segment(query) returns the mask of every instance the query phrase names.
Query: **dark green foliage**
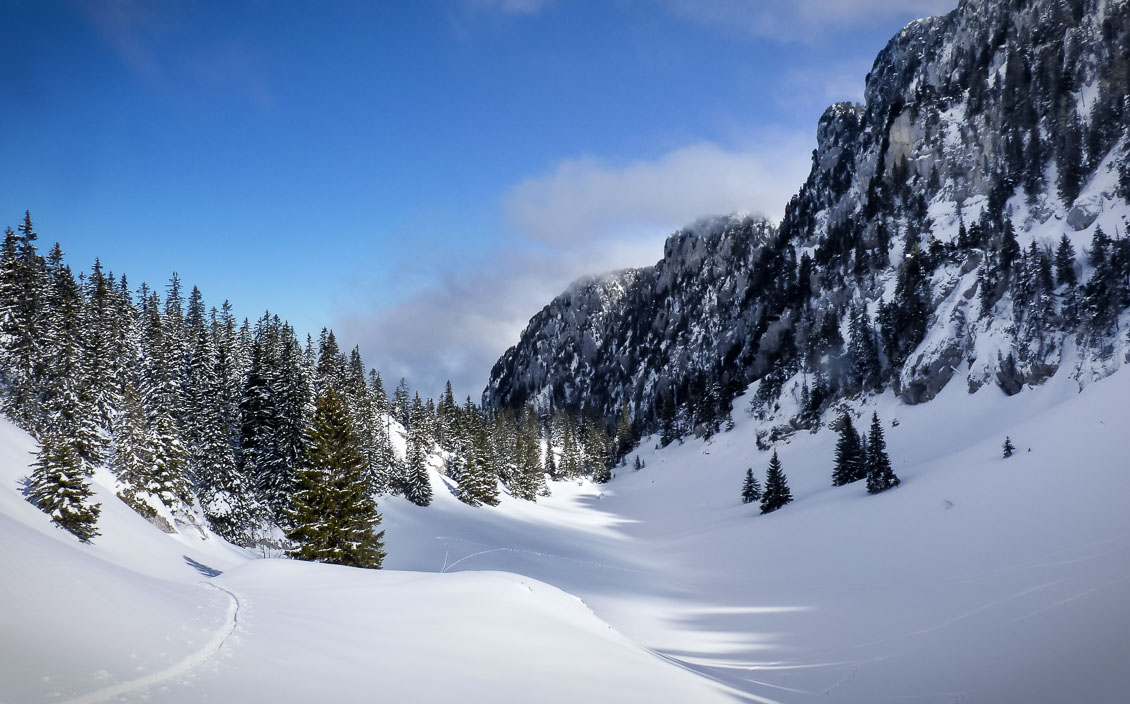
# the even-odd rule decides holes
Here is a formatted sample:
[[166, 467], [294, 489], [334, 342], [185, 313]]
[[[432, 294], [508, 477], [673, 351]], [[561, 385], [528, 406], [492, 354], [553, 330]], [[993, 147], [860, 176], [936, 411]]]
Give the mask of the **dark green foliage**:
[[889, 305], [881, 305], [879, 312], [879, 322], [885, 351], [892, 365], [899, 367], [924, 338], [928, 323], [930, 298], [927, 279], [922, 265], [923, 253], [915, 246], [901, 264], [893, 299]]
[[626, 401], [621, 406], [621, 411], [614, 442], [615, 450], [615, 458], [618, 459], [625, 457], [635, 444], [635, 434], [632, 421], [630, 407]]
[[99, 534], [96, 526], [100, 511], [100, 504], [91, 504], [90, 500], [93, 495], [87, 472], [83, 470], [79, 456], [68, 438], [50, 432], [41, 439], [39, 452], [30, 477], [28, 499], [51, 518], [58, 526], [70, 532], [84, 542], [88, 542]]
[[835, 452], [835, 464], [833, 472], [833, 486], [841, 486], [866, 477], [866, 471], [862, 445], [859, 436], [852, 423], [849, 415], [845, 411], [840, 420], [840, 430]]
[[875, 494], [900, 485], [900, 481], [893, 471], [887, 452], [882, 428], [878, 415], [874, 413], [870, 430], [866, 454], [867, 484], [868, 493]]
[[409, 412], [411, 422], [409, 427], [406, 448], [405, 471], [403, 494], [410, 501], [419, 506], [426, 506], [431, 503], [433, 496], [427, 466], [427, 453], [431, 446], [430, 438], [428, 438], [423, 406], [417, 394]]
[[776, 510], [792, 502], [792, 495], [776, 451], [774, 450], [767, 472], [764, 491], [761, 496], [761, 513], [768, 513]]
[[754, 477], [752, 468], [747, 468], [742, 488], [741, 496], [743, 505], [756, 502], [760, 500], [762, 495], [761, 488], [758, 480]]
[[473, 431], [473, 441], [467, 449], [464, 466], [460, 476], [458, 498], [465, 503], [474, 506], [485, 504], [493, 506], [499, 504], [497, 478], [490, 460], [491, 452], [485, 428], [479, 427]]
[[1059, 178], [1058, 192], [1062, 201], [1065, 206], [1070, 206], [1079, 195], [1084, 175], [1084, 168], [1082, 144], [1082, 131], [1077, 113], [1073, 108], [1069, 108], [1066, 117], [1060, 126], [1061, 136], [1059, 148], [1056, 155]]
[[1003, 445], [1003, 451], [1002, 453], [1004, 458], [1009, 458], [1014, 454], [1015, 448], [1008, 436], [1007, 435]]
[[1065, 233], [1063, 234], [1056, 249], [1055, 261], [1057, 282], [1061, 285], [1075, 286], [1076, 282], [1075, 263], [1076, 252], [1070, 240]]
[[291, 558], [366, 568], [380, 568], [384, 557], [383, 531], [375, 532], [382, 519], [370, 494], [366, 473], [367, 464], [342, 402], [332, 387], [327, 387], [318, 398], [307, 436], [307, 454], [305, 466], [298, 471], [299, 488], [293, 495], [288, 515], [292, 528], [287, 537], [296, 543], [296, 547], [287, 553]]
[[868, 390], [877, 388], [880, 382], [881, 369], [876, 340], [870, 318], [864, 306], [860, 304], [852, 313], [849, 331], [849, 348], [851, 363], [849, 374], [851, 388]]

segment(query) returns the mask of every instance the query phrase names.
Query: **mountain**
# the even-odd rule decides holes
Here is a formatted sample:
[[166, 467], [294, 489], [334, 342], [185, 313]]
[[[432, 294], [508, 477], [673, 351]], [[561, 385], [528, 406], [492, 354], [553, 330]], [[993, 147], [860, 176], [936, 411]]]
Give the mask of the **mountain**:
[[1113, 0], [964, 0], [948, 15], [911, 22], [880, 53], [866, 79], [864, 104], [833, 104], [820, 119], [811, 171], [778, 226], [748, 215], [704, 220], [671, 235], [657, 265], [579, 281], [532, 318], [517, 344], [497, 360], [482, 399], [487, 408], [534, 404], [600, 415], [610, 426], [627, 403], [638, 434], [662, 429], [666, 441], [677, 434], [714, 432], [727, 420], [736, 393], [760, 379], [753, 410], [785, 416], [791, 428], [812, 426], [836, 399], [862, 391], [892, 388], [907, 404], [928, 401], [953, 379], [962, 377], [971, 391], [993, 382], [1010, 394], [1047, 379], [1066, 363], [1080, 383], [1107, 375], [1125, 359], [1130, 247], [1126, 238], [1130, 192], [1130, 4]]

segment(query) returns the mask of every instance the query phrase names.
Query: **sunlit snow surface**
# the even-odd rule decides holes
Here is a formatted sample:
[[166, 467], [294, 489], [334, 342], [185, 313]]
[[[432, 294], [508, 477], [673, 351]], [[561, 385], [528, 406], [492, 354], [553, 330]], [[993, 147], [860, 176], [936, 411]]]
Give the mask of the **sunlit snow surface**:
[[[1130, 373], [1123, 370], [1082, 390], [1065, 373], [1011, 398], [988, 385], [972, 396], [953, 382], [931, 403], [908, 408], [887, 395], [860, 409], [859, 427], [878, 409], [901, 487], [870, 497], [862, 485], [829, 486], [835, 432], [800, 433], [778, 447], [796, 502], [767, 517], [737, 501], [746, 466], [762, 477], [769, 457], [754, 448], [755, 423], [738, 410], [734, 431], [659, 451], [645, 441], [643, 471], [623, 468], [608, 486], [560, 482], [536, 505], [504, 498], [500, 507], [471, 509], [456, 502], [437, 473], [434, 506], [421, 509], [396, 498], [382, 500], [390, 569], [374, 572], [277, 560], [258, 560], [211, 539], [160, 533], [103, 490], [103, 537], [82, 547], [22, 499], [18, 483], [33, 448], [26, 436], [6, 426], [0, 436], [0, 702], [215, 701], [709, 702], [713, 701], [966, 702], [1122, 702], [1130, 688], [1130, 464]], [[1006, 433], [1019, 449], [1014, 458], [1000, 458]]]

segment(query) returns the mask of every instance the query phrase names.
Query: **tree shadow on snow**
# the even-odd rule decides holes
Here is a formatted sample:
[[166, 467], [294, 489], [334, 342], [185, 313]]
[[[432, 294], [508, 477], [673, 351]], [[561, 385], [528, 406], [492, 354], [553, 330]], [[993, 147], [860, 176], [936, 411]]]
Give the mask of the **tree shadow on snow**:
[[207, 578], [212, 578], [221, 575], [222, 571], [212, 568], [185, 555], [184, 559], [187, 564], [195, 569], [202, 575]]

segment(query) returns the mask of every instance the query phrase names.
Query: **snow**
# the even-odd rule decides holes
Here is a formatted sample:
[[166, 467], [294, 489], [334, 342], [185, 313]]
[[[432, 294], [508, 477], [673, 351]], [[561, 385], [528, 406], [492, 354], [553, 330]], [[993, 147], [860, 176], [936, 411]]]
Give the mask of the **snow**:
[[[762, 480], [769, 455], [754, 449], [761, 423], [744, 414], [749, 398], [737, 398], [734, 431], [658, 450], [648, 438], [639, 450], [645, 469], [621, 468], [612, 483], [558, 482], [536, 505], [503, 496], [499, 507], [470, 508], [458, 502], [433, 467], [434, 504], [423, 509], [398, 498], [381, 499], [389, 555], [383, 571], [372, 571], [260, 558], [206, 535], [165, 535], [122, 504], [98, 475], [103, 535], [87, 546], [56, 529], [18, 493], [32, 446], [28, 437], [6, 424], [0, 433], [0, 702], [203, 701], [520, 701], [1003, 702], [1120, 701], [1130, 686], [1130, 526], [1124, 509], [1130, 481], [1124, 447], [1130, 375], [1125, 368], [1082, 389], [1065, 366], [1043, 386], [1008, 398], [990, 384], [973, 394], [952, 382], [929, 404], [904, 406], [891, 393], [849, 405], [859, 429], [878, 411], [901, 487], [870, 497], [861, 484], [830, 487], [834, 431], [801, 432], [776, 446], [796, 501], [766, 517], [738, 500], [746, 466]], [[1005, 434], [1017, 445], [1015, 457], [1000, 458]]]

